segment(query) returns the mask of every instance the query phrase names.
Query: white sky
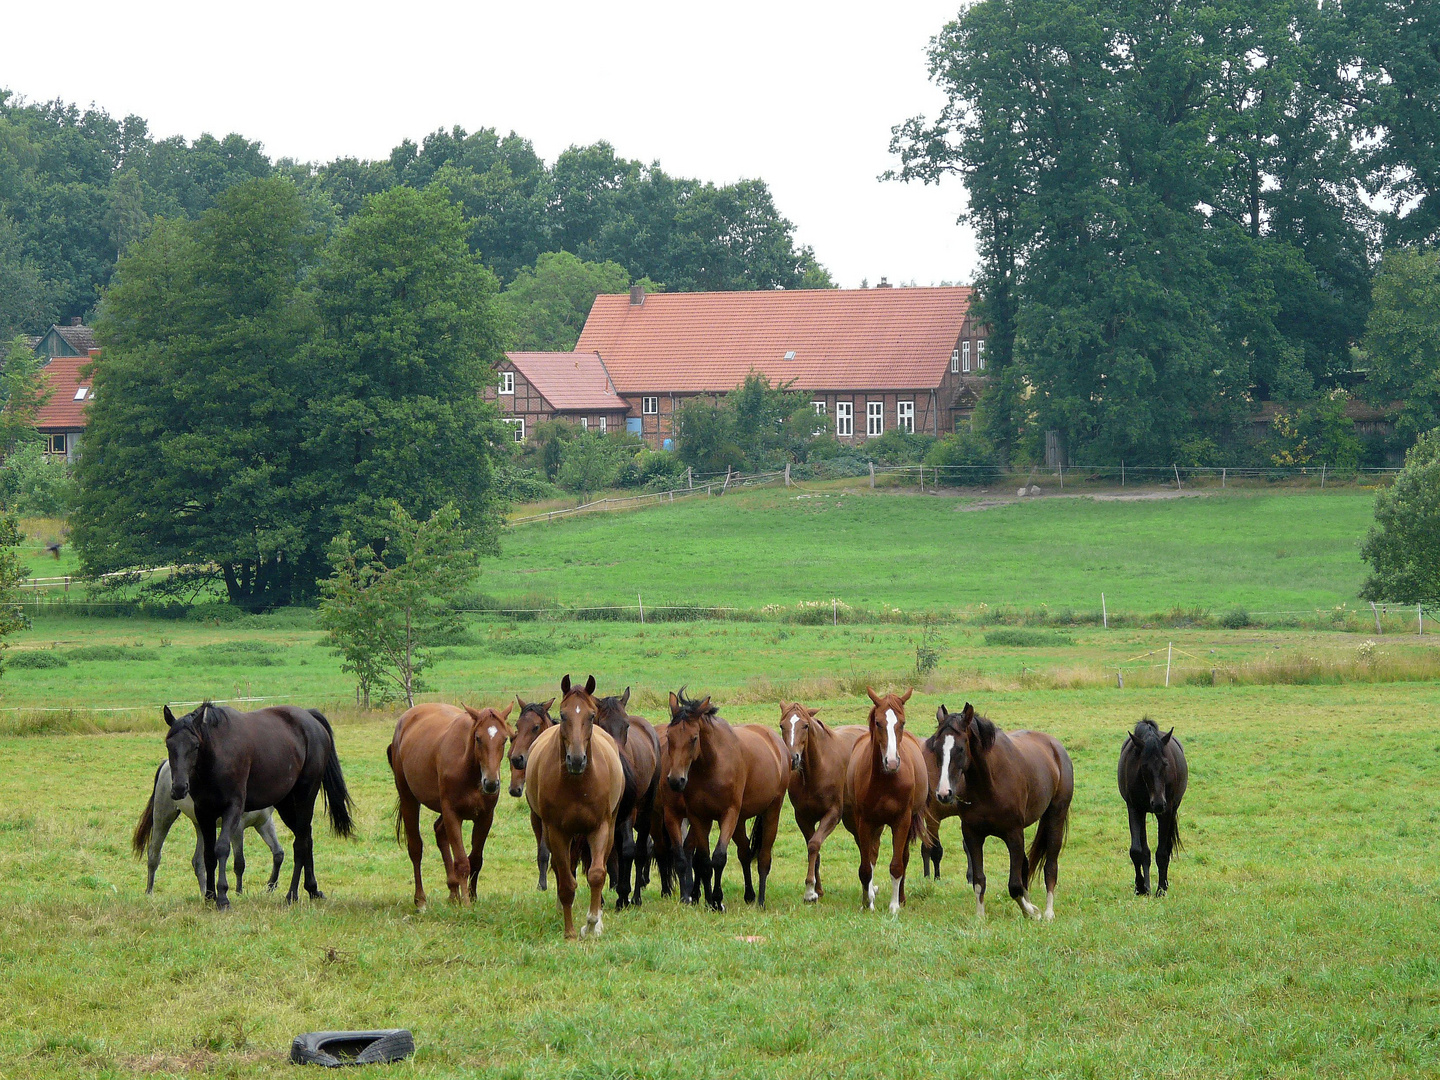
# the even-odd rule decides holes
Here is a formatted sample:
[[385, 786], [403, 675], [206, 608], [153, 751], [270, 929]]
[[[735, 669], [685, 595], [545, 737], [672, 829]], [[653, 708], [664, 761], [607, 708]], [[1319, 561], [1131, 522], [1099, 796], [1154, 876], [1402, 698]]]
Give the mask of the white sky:
[[959, 8], [960, 0], [908, 0], [866, 4], [733, 0], [723, 3], [472, 3], [414, 0], [404, 4], [264, 2], [238, 4], [0, 0], [0, 84], [32, 100], [59, 98], [147, 118], [155, 136], [237, 133], [262, 142], [270, 156], [319, 161], [343, 155], [378, 158], [407, 135], [416, 141], [439, 126], [492, 127], [529, 137], [548, 162], [569, 145], [607, 139], [625, 157], [660, 161], [668, 172], [721, 182], [755, 176], [768, 181], [779, 207], [840, 283], [970, 280], [977, 265], [971, 235], [955, 223], [964, 195], [958, 180], [928, 187], [876, 180], [890, 166], [890, 127], [914, 114], [934, 115], [942, 97], [926, 78], [925, 44]]

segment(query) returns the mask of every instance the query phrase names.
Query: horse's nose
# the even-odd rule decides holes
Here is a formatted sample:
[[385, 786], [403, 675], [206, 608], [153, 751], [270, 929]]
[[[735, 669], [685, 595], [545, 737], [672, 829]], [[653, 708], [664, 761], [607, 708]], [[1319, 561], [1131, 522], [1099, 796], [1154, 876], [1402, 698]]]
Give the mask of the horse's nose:
[[187, 797], [189, 789], [187, 784], [176, 784], [172, 786], [171, 797], [173, 801], [178, 802], [183, 800]]
[[1161, 814], [1165, 813], [1167, 804], [1163, 798], [1151, 800], [1151, 811], [1156, 814]]
[[683, 776], [669, 776], [668, 783], [671, 789], [676, 792], [681, 792], [685, 789], [687, 781], [687, 777]]
[[497, 794], [499, 790], [500, 784], [498, 779], [482, 778], [481, 788], [484, 793], [489, 794]]
[[899, 761], [898, 757], [894, 758], [886, 757], [882, 759], [882, 765], [883, 771], [887, 774], [892, 774], [898, 771], [899, 765]]
[[510, 763], [514, 769], [523, 771], [526, 766], [526, 757], [522, 754], [516, 754], [511, 756]]
[[577, 775], [585, 771], [588, 760], [587, 756], [572, 757], [567, 754], [566, 761], [566, 769], [572, 774]]
[[801, 767], [801, 755], [798, 753], [792, 753], [791, 758], [791, 764], [792, 770], [799, 770]]
[[513, 797], [518, 798], [523, 794], [523, 784], [512, 784], [509, 790], [509, 794]]

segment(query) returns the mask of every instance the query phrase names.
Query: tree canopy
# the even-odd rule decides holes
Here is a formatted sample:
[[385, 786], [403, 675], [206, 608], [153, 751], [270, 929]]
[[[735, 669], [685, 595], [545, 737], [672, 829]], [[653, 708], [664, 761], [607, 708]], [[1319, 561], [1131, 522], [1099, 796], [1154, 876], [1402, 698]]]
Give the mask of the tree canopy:
[[1440, 604], [1440, 428], [1421, 436], [1407, 454], [1406, 463], [1392, 486], [1381, 490], [1376, 496], [1375, 523], [1360, 553], [1373, 569], [1361, 592], [1362, 598], [1377, 601]]
[[625, 268], [612, 261], [600, 263], [587, 262], [568, 252], [551, 252], [539, 255], [534, 267], [522, 269], [504, 289], [502, 300], [511, 325], [511, 341], [516, 349], [540, 351], [569, 351], [574, 348], [596, 296], [603, 293], [621, 293], [630, 287], [630, 277]]

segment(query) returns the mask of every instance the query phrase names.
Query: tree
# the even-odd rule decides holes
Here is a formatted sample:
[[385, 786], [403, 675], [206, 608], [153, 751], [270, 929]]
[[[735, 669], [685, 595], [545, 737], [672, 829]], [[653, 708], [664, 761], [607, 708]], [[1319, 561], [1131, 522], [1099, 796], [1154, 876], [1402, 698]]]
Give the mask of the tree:
[[1370, 368], [1365, 391], [1375, 405], [1386, 408], [1397, 407], [1395, 418], [1396, 435], [1407, 443], [1440, 424], [1440, 250], [1416, 248], [1393, 248], [1385, 253], [1373, 289], [1374, 302], [1362, 347]]
[[329, 536], [315, 532], [313, 511], [296, 487], [310, 460], [299, 452], [305, 425], [300, 354], [316, 328], [311, 303], [297, 283], [312, 251], [305, 211], [295, 185], [281, 178], [234, 184], [195, 224], [162, 221], [123, 258], [97, 327], [104, 354], [94, 365], [94, 398], [76, 472], [80, 490], [72, 532], [87, 574], [169, 565], [217, 564], [231, 602], [255, 611], [314, 594]]
[[0, 212], [0, 339], [7, 340], [14, 334], [39, 333], [53, 320], [55, 313], [51, 292], [43, 280], [39, 268], [25, 255], [15, 224]]
[[393, 504], [420, 518], [452, 503], [468, 530], [492, 546], [499, 526], [492, 466], [505, 439], [492, 406], [482, 402], [476, 388], [490, 383], [503, 343], [503, 324], [494, 277], [467, 248], [464, 217], [439, 191], [397, 187], [374, 197], [336, 234], [313, 274], [322, 333], [304, 355], [310, 405], [302, 444], [307, 461], [306, 500], [317, 509], [316, 531], [327, 538], [347, 531], [362, 545], [381, 541]]
[[1362, 557], [1374, 569], [1361, 590], [1362, 599], [1403, 603], [1440, 603], [1440, 428], [1422, 435], [1407, 453], [1405, 465], [1390, 488], [1380, 491], [1376, 496], [1375, 521], [1361, 550]]
[[511, 324], [514, 347], [523, 350], [546, 351], [569, 351], [573, 349], [597, 295], [603, 293], [623, 293], [630, 287], [630, 276], [622, 266], [610, 261], [599, 263], [586, 262], [566, 251], [540, 254], [533, 268], [522, 269], [502, 293], [502, 300]]
[[19, 448], [29, 444], [40, 444], [42, 437], [35, 427], [39, 411], [52, 399], [54, 391], [46, 381], [40, 361], [24, 336], [17, 336], [12, 340], [0, 379], [0, 458], [7, 458]]
[[357, 543], [348, 532], [340, 535], [331, 547], [332, 576], [322, 583], [321, 625], [342, 657], [342, 669], [355, 675], [364, 707], [369, 708], [373, 692], [382, 687], [394, 688], [410, 707], [422, 686], [420, 676], [430, 661], [430, 648], [464, 629], [458, 609], [462, 593], [471, 584], [479, 557], [455, 507], [447, 503], [421, 523], [396, 504], [392, 504], [387, 522], [388, 539], [380, 553], [371, 544]]
[[686, 464], [701, 472], [719, 472], [731, 467], [761, 470], [804, 459], [808, 443], [827, 426], [816, 416], [806, 393], [792, 390], [792, 382], [773, 386], [766, 376], [752, 371], [740, 385], [726, 394], [717, 404], [698, 396], [687, 401], [675, 413], [676, 454]]
[[29, 621], [17, 603], [20, 583], [29, 575], [29, 568], [21, 563], [18, 548], [24, 537], [13, 514], [0, 515], [0, 673], [3, 673], [3, 650], [8, 647], [3, 640], [16, 631], [28, 627]]
[[565, 444], [557, 481], [561, 487], [585, 497], [594, 492], [614, 485], [618, 474], [628, 458], [633, 458], [640, 441], [623, 433], [612, 435], [582, 431]]
[[39, 442], [28, 442], [6, 457], [0, 465], [0, 502], [7, 508], [23, 516], [66, 517], [75, 505], [76, 486], [67, 464], [46, 454]]

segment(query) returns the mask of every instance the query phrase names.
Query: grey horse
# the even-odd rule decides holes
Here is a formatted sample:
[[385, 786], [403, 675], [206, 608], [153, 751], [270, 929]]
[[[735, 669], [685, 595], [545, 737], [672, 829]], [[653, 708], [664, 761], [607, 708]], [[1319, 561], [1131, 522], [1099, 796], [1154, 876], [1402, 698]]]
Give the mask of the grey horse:
[[[170, 829], [182, 813], [196, 826], [196, 844], [191, 862], [203, 897], [207, 888], [203, 846], [191, 796], [178, 801], [173, 799], [170, 766], [167, 758], [157, 770], [151, 796], [132, 837], [132, 845], [136, 854], [148, 853], [147, 895], [153, 893], [155, 874], [161, 859], [162, 849]], [[267, 808], [243, 813], [238, 826], [231, 837], [237, 893], [241, 891], [245, 862], [243, 852], [243, 835], [246, 829], [255, 828], [272, 853], [273, 868], [266, 890], [273, 891], [276, 887], [285, 853], [278, 839], [273, 819], [273, 808]]]

